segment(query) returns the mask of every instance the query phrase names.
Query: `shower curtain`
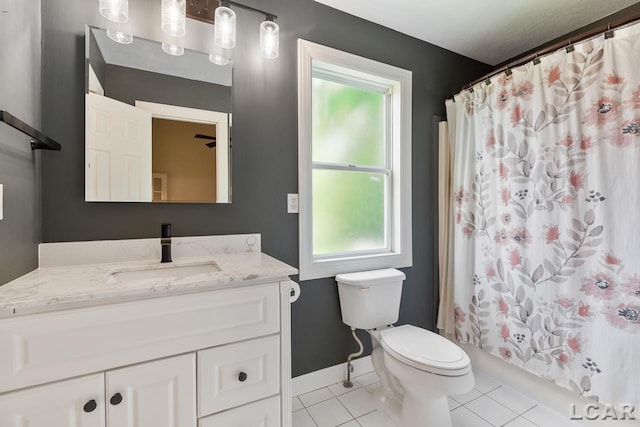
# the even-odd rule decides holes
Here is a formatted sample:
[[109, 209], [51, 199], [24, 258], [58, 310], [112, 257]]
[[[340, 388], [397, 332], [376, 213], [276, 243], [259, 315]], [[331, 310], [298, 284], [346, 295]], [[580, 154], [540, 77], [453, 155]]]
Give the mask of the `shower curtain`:
[[472, 343], [500, 358], [587, 397], [607, 403], [640, 405], [640, 24], [636, 24], [560, 51], [496, 76], [456, 95], [448, 105], [453, 158], [451, 220], [453, 229], [452, 248], [455, 336], [459, 341]]

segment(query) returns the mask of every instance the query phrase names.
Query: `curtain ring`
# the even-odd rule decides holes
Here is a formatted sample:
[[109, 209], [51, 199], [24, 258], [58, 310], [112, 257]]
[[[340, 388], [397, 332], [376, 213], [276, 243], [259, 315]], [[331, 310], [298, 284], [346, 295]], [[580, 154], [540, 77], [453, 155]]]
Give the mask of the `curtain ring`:
[[614, 36], [614, 32], [615, 31], [611, 30], [611, 24], [609, 23], [607, 27], [607, 31], [604, 34], [604, 38], [606, 39], [613, 38]]
[[576, 50], [572, 42], [571, 38], [569, 38], [569, 44], [566, 48], [566, 52], [569, 53], [570, 53]]

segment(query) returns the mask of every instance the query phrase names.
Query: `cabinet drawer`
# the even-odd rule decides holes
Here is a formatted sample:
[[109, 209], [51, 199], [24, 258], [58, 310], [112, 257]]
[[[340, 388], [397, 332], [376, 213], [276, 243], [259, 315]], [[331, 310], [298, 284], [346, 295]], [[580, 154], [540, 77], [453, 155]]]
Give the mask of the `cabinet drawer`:
[[279, 393], [279, 336], [271, 336], [223, 346], [198, 352], [198, 384], [199, 416], [204, 416]]
[[226, 290], [219, 290], [110, 305], [49, 313], [0, 320], [0, 392], [67, 378], [242, 340], [276, 333], [279, 329], [279, 285], [274, 283]]
[[249, 404], [201, 419], [198, 424], [199, 427], [280, 427], [280, 396], [275, 396], [267, 399]]

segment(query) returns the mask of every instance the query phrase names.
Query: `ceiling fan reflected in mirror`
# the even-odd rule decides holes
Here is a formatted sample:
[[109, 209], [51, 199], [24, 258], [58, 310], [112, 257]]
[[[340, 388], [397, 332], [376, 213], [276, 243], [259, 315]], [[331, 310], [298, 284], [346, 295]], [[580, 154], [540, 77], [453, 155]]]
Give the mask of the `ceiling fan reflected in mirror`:
[[194, 138], [201, 139], [210, 140], [210, 142], [204, 144], [209, 148], [213, 148], [216, 147], [216, 137], [211, 135], [199, 134], [199, 133], [194, 135]]

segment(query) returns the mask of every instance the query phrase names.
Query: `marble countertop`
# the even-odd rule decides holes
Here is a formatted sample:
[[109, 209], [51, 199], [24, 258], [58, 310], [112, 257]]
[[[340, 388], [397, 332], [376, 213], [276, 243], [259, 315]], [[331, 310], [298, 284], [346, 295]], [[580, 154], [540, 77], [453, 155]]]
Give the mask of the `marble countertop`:
[[[182, 258], [174, 258], [172, 263], [161, 264], [158, 259], [138, 259], [134, 261], [90, 264], [42, 267], [0, 287], [0, 317], [12, 317], [17, 315], [143, 299], [151, 297], [239, 286], [250, 285], [271, 280], [282, 280], [297, 273], [297, 269], [255, 250], [233, 253], [210, 253], [205, 256], [190, 256]], [[150, 274], [155, 277], [115, 280], [113, 275], [121, 272], [161, 270], [169, 268], [202, 265], [213, 264], [220, 270], [190, 275], [186, 277], [173, 277], [169, 274]]]

